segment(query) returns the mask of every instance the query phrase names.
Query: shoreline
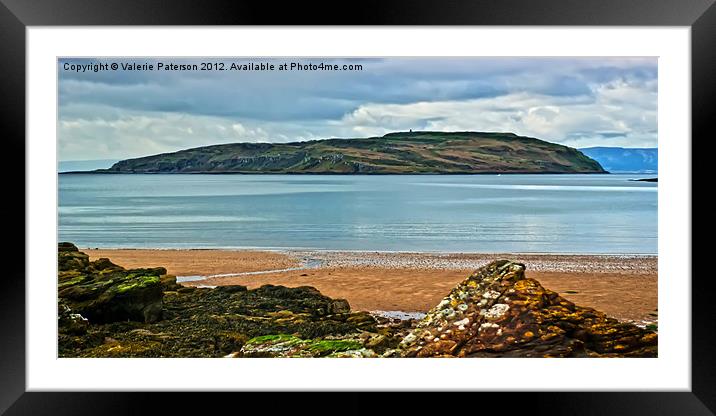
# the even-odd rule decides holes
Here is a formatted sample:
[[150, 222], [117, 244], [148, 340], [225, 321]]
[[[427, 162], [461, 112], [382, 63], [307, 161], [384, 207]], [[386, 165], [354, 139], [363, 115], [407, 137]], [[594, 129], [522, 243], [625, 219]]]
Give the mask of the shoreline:
[[169, 273], [180, 277], [185, 276], [214, 278], [241, 275], [298, 271], [325, 268], [357, 267], [368, 268], [399, 269], [410, 268], [432, 270], [474, 270], [492, 261], [505, 258], [526, 264], [528, 271], [553, 272], [625, 273], [630, 274], [656, 274], [658, 270], [658, 255], [626, 254], [505, 253], [392, 251], [285, 249], [278, 250], [258, 249], [213, 249], [195, 248], [185, 249], [163, 248], [153, 249], [131, 248], [81, 248], [92, 257], [118, 257], [136, 267], [149, 261], [164, 261]]
[[143, 172], [121, 171], [110, 171], [106, 169], [83, 171], [72, 171], [58, 172], [58, 175], [77, 175], [81, 174], [102, 175], [305, 175], [328, 176], [407, 176], [448, 175], [446, 176], [465, 175], [469, 176], [478, 175], [491, 175], [495, 176], [506, 175], [607, 175], [616, 174], [605, 170], [602, 172], [579, 172], [545, 171], [520, 172], [508, 171], [510, 172], [497, 171], [473, 172], [392, 172], [378, 172], [372, 173], [364, 172], [360, 173], [332, 172], [291, 172], [255, 171], [202, 171], [180, 172]]
[[617, 319], [645, 324], [658, 321], [658, 256], [590, 255], [449, 253], [352, 251], [284, 250], [276, 251], [258, 250], [173, 249], [82, 249], [94, 260], [103, 256], [126, 268], [166, 266], [168, 273], [178, 276], [178, 281], [185, 286], [203, 287], [239, 285], [255, 288], [268, 284], [292, 287], [313, 286], [328, 297], [347, 299], [353, 310], [374, 311], [426, 312], [440, 301], [451, 289], [476, 269], [496, 259], [505, 258], [526, 264], [526, 274], [572, 302], [600, 310]]
[[602, 253], [556, 252], [509, 252], [501, 251], [497, 252], [457, 251], [447, 251], [425, 250], [421, 251], [411, 250], [370, 250], [348, 249], [328, 249], [309, 247], [294, 247], [290, 248], [284, 247], [240, 246], [198, 247], [123, 247], [119, 246], [103, 247], [93, 247], [81, 246], [81, 250], [88, 250], [117, 251], [121, 250], [148, 251], [219, 251], [242, 252], [273, 252], [282, 253], [305, 252], [338, 253], [373, 253], [396, 254], [422, 254], [441, 255], [445, 254], [460, 255], [489, 255], [522, 256], [526, 255], [533, 256], [584, 256], [626, 258], [638, 257], [651, 258], [658, 258], [658, 253]]

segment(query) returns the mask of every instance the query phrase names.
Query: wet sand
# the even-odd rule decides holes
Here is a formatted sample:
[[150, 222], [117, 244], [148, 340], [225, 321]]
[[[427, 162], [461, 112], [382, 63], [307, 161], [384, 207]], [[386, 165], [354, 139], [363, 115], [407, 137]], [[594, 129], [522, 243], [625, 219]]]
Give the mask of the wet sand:
[[180, 276], [208, 276], [203, 280], [182, 282], [192, 286], [243, 285], [253, 288], [266, 284], [293, 286], [313, 286], [327, 296], [347, 299], [353, 310], [425, 312], [434, 306], [458, 283], [475, 269], [492, 260], [502, 258], [523, 262], [527, 267], [527, 276], [537, 279], [541, 284], [580, 305], [596, 308], [618, 319], [645, 323], [657, 321], [657, 256], [540, 255], [536, 254], [412, 253], [290, 251], [202, 250], [84, 249], [92, 260], [105, 256], [125, 268], [162, 266], [168, 268], [168, 273]]
[[285, 254], [275, 252], [238, 250], [234, 251], [222, 250], [170, 250], [148, 249], [82, 249], [93, 260], [102, 257], [108, 258], [115, 263], [127, 268], [150, 267], [166, 267], [168, 273], [178, 276], [210, 275], [240, 272], [250, 272], [297, 267], [301, 264], [299, 260]]

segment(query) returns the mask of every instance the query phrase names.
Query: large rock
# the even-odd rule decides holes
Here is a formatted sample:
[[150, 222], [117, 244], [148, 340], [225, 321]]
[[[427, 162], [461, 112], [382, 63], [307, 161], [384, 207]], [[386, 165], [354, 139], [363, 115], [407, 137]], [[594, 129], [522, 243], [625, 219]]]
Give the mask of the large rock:
[[308, 286], [304, 286], [292, 288], [282, 286], [268, 285], [264, 285], [247, 293], [243, 303], [246, 308], [265, 310], [289, 310], [295, 312], [300, 312], [309, 313], [316, 317], [339, 314], [345, 314], [350, 312], [350, 304], [344, 299], [333, 299], [323, 295], [315, 288]]
[[84, 253], [80, 252], [74, 244], [67, 242], [60, 242], [58, 245], [58, 267], [59, 271], [76, 270], [82, 270], [89, 266], [89, 256]]
[[[59, 355], [63, 357], [220, 357], [227, 356], [376, 356], [374, 351], [364, 348], [364, 344], [382, 352], [397, 345], [398, 340], [373, 332], [378, 331], [376, 320], [367, 312], [352, 312], [346, 300], [328, 298], [312, 287], [288, 287], [267, 285], [251, 290], [244, 286], [222, 286], [212, 289], [180, 286], [164, 268], [125, 269], [106, 259], [91, 261], [73, 245], [65, 244], [58, 247], [67, 259], [83, 259], [65, 267], [58, 274], [58, 291]], [[245, 355], [241, 351], [246, 343]]]
[[[186, 288], [164, 291], [162, 320], [153, 323], [123, 322], [89, 325], [87, 336], [68, 338], [60, 342], [61, 356], [100, 357], [283, 357], [295, 356], [330, 357], [376, 355], [362, 346], [369, 343], [378, 344], [377, 323], [367, 312], [350, 312], [347, 302], [326, 297], [313, 288], [305, 287], [291, 288], [267, 285], [250, 291], [244, 286], [220, 286], [216, 288]], [[387, 341], [377, 347], [381, 353], [388, 347], [395, 348], [397, 339], [393, 346]], [[94, 333], [101, 333], [103, 341], [91, 343]], [[372, 338], [362, 334], [373, 334]]]
[[657, 356], [657, 335], [632, 324], [619, 322], [594, 309], [579, 306], [544, 288], [535, 280], [524, 276], [525, 266], [501, 259], [478, 270], [452, 290], [401, 342], [391, 356], [414, 357], [606, 357], [610, 356], [653, 357]]
[[126, 270], [104, 258], [91, 262], [86, 254], [79, 252], [75, 246], [69, 243], [60, 243], [58, 250], [59, 261], [58, 286], [58, 296], [61, 303], [73, 314], [77, 314], [93, 323], [103, 323], [130, 320], [144, 322], [154, 322], [160, 319], [162, 314], [162, 293], [161, 277], [167, 273], [164, 268]]
[[164, 268], [126, 270], [106, 259], [91, 261], [72, 244], [66, 243], [58, 247], [61, 266], [58, 275], [58, 352], [61, 357], [371, 357], [379, 356], [444, 357], [656, 356], [657, 334], [609, 318], [592, 309], [579, 307], [524, 277], [524, 266], [506, 261], [495, 262], [478, 271], [459, 285], [416, 326], [376, 319], [368, 313], [351, 311], [347, 300], [328, 298], [312, 287], [289, 287], [266, 285], [249, 291], [245, 286], [223, 286], [212, 289], [180, 286]]

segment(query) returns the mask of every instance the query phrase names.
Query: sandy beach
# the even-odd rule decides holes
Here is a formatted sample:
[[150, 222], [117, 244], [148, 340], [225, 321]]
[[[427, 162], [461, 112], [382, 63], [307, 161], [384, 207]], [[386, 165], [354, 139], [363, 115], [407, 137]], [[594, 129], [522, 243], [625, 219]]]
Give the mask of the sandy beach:
[[520, 254], [343, 252], [290, 250], [280, 251], [229, 250], [82, 249], [93, 259], [105, 257], [126, 268], [163, 266], [183, 284], [197, 286], [243, 285], [253, 288], [266, 284], [290, 286], [313, 286], [327, 296], [347, 299], [353, 310], [425, 312], [434, 306], [459, 282], [479, 267], [493, 260], [503, 258], [523, 262], [527, 268], [527, 276], [537, 279], [544, 286], [580, 305], [596, 308], [618, 319], [644, 324], [657, 321], [658, 278], [656, 256], [621, 255], [564, 255]]

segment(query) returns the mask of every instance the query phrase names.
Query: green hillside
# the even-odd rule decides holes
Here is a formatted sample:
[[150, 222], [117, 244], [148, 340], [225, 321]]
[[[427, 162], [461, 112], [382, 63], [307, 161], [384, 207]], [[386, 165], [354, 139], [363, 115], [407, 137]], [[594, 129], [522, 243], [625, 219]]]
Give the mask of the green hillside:
[[100, 173], [302, 173], [325, 174], [414, 174], [419, 173], [462, 174], [485, 173], [606, 173], [599, 163], [573, 148], [509, 133], [453, 132], [398, 132], [379, 137], [356, 139], [333, 139], [288, 143], [239, 143], [208, 146], [120, 161], [108, 169], [94, 171]]

